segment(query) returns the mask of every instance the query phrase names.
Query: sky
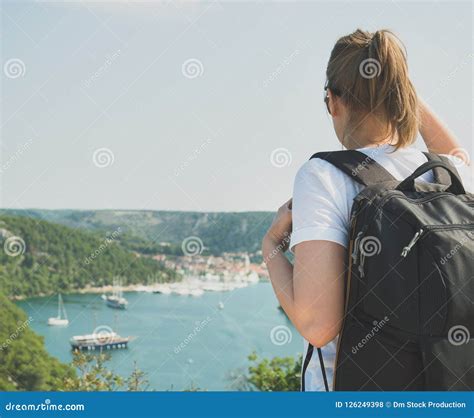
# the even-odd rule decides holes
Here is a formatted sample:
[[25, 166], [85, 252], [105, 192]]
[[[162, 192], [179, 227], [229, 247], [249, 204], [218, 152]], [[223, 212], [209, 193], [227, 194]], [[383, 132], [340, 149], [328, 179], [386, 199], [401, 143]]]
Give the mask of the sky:
[[202, 211], [275, 210], [291, 196], [294, 177], [299, 167], [316, 151], [340, 149], [322, 100], [327, 60], [337, 38], [359, 28], [372, 31], [386, 27], [397, 33], [407, 47], [410, 74], [419, 94], [434, 108], [472, 155], [472, 6], [470, 2], [388, 1], [375, 2], [339, 1], [272, 2], [268, 1], [151, 2], [33, 1], [2, 1], [1, 148], [1, 178], [0, 207], [15, 208], [140, 209]]

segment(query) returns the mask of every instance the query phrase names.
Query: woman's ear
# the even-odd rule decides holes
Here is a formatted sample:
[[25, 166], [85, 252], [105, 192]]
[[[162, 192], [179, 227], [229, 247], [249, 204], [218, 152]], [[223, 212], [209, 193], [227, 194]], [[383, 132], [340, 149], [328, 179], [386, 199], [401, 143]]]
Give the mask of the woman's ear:
[[339, 97], [334, 94], [330, 89], [327, 90], [328, 100], [329, 98], [328, 105], [329, 109], [332, 117], [336, 117], [339, 116], [340, 110], [340, 103]]

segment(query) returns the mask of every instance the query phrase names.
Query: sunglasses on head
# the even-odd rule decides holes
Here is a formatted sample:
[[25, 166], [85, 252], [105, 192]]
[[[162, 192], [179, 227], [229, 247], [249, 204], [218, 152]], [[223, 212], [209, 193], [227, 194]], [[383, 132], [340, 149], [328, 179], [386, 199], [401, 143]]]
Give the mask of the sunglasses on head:
[[329, 98], [327, 90], [330, 89], [333, 94], [337, 96], [339, 96], [340, 95], [339, 90], [335, 88], [329, 87], [328, 82], [325, 83], [324, 90], [325, 92], [324, 101], [326, 105], [328, 113], [331, 115], [331, 113], [329, 105]]

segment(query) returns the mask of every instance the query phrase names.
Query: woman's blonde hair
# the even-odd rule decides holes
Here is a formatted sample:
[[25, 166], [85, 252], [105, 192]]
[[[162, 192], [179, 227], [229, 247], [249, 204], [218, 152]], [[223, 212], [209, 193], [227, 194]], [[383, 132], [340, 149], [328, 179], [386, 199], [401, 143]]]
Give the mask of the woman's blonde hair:
[[418, 99], [414, 87], [409, 79], [405, 48], [399, 39], [390, 30], [379, 30], [373, 33], [358, 29], [351, 34], [340, 38], [336, 43], [331, 53], [326, 72], [327, 86], [335, 95], [340, 97], [350, 110], [351, 117], [349, 128], [354, 131], [369, 113], [374, 115], [383, 125], [387, 127], [386, 136], [396, 138], [395, 144], [396, 149], [407, 146], [414, 142], [418, 131]]

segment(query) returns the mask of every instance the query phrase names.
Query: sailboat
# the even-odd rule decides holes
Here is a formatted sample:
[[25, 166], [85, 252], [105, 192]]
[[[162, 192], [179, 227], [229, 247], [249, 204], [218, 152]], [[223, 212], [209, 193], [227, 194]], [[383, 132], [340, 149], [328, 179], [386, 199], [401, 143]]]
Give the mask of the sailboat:
[[113, 285], [113, 291], [112, 295], [102, 295], [102, 299], [106, 302], [107, 306], [117, 309], [127, 309], [128, 302], [123, 296], [120, 280], [114, 278]]
[[69, 323], [69, 319], [68, 321], [66, 310], [62, 299], [61, 294], [58, 294], [58, 313], [57, 317], [50, 317], [48, 320], [48, 325], [53, 326], [67, 326]]

